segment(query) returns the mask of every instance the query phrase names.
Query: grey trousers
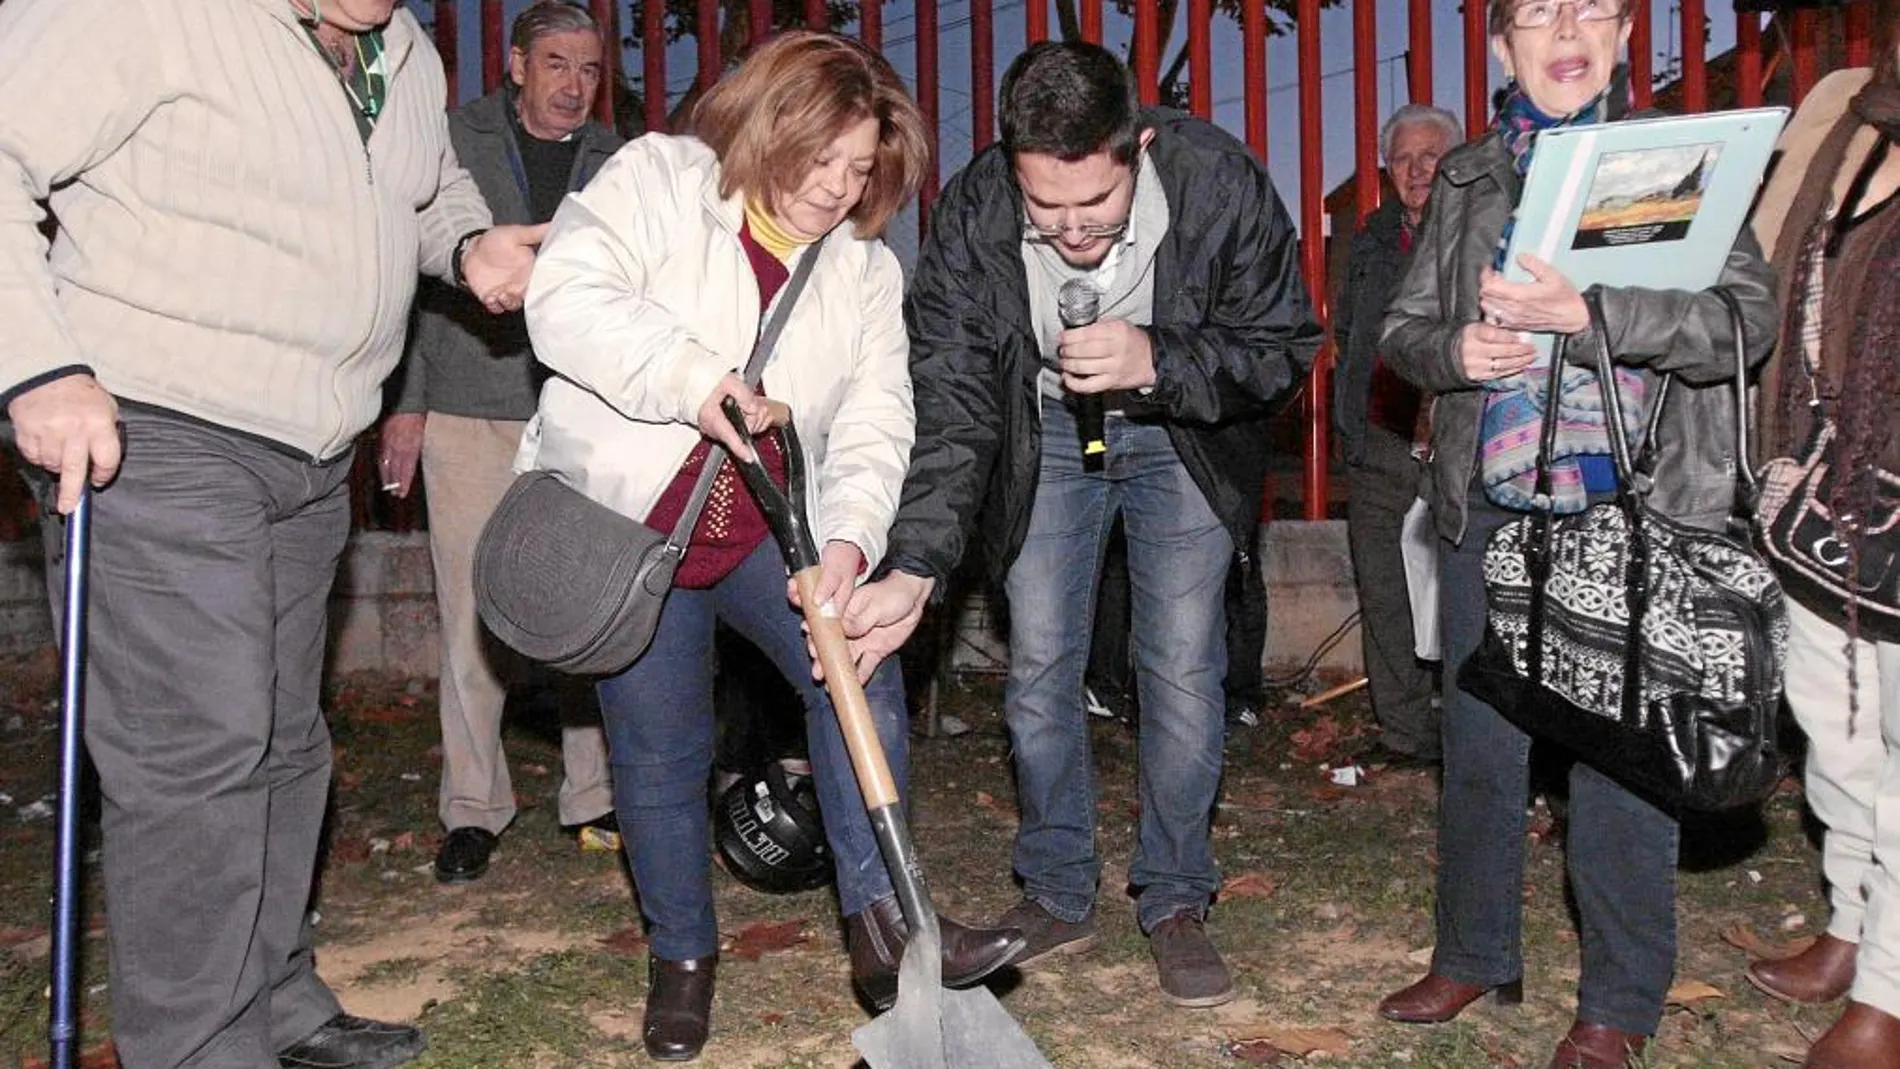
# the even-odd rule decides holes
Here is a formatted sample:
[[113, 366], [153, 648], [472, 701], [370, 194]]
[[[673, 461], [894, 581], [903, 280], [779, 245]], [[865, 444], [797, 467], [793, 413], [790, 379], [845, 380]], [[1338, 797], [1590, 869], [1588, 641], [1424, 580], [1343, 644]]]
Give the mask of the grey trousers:
[[[348, 532], [347, 457], [319, 467], [238, 435], [162, 414], [127, 411], [125, 465], [116, 481], [95, 495], [90, 564], [86, 740], [103, 792], [104, 867], [115, 1045], [125, 1069], [276, 1069], [275, 1052], [309, 1035], [341, 1008], [315, 972], [305, 922], [331, 771], [331, 736], [319, 702], [328, 595]], [[63, 521], [43, 524], [56, 614], [63, 566]]]
[[1421, 471], [1407, 440], [1373, 423], [1365, 427], [1365, 453], [1361, 462], [1349, 469], [1348, 536], [1360, 606], [1363, 652], [1373, 710], [1382, 727], [1382, 743], [1393, 750], [1435, 760], [1441, 752], [1439, 716], [1431, 701], [1437, 684], [1430, 669], [1416, 658], [1411, 606], [1400, 545], [1404, 516], [1417, 496]]

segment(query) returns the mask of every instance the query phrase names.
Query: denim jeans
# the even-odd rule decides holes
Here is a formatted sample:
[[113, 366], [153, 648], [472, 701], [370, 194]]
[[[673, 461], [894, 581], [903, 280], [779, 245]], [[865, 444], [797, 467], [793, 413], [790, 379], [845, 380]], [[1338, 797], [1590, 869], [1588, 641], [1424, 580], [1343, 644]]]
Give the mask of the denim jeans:
[[[666, 601], [651, 647], [631, 667], [600, 682], [598, 689], [608, 742], [616, 811], [655, 956], [674, 961], [709, 956], [719, 945], [710, 881], [710, 809], [707, 795], [714, 743], [714, 625], [721, 620], [767, 656], [802, 698], [815, 782], [844, 912], [850, 915], [893, 893], [828, 695], [811, 680], [811, 663], [797, 612], [786, 602], [786, 574], [776, 545], [768, 539], [733, 572], [708, 590], [674, 589]], [[907, 750], [906, 709], [900, 668], [894, 657], [879, 668], [866, 689], [876, 729], [903, 797]]]
[[1006, 579], [1011, 627], [1005, 713], [1014, 748], [1021, 814], [1013, 861], [1027, 894], [1059, 918], [1078, 922], [1092, 909], [1101, 865], [1094, 841], [1096, 800], [1082, 687], [1103, 544], [1118, 510], [1126, 528], [1131, 594], [1132, 640], [1139, 701], [1139, 832], [1129, 880], [1141, 890], [1136, 916], [1145, 931], [1181, 908], [1204, 910], [1219, 881], [1209, 839], [1209, 818], [1222, 769], [1223, 679], [1226, 657], [1223, 594], [1233, 542], [1172, 447], [1165, 425], [1110, 415], [1105, 423], [1107, 456], [1103, 472], [1084, 473], [1074, 418], [1063, 405], [1044, 398], [1040, 474], [1027, 535]]
[[[1457, 668], [1481, 643], [1485, 625], [1483, 555], [1491, 533], [1513, 517], [1473, 493], [1463, 543], [1440, 542], [1441, 636], [1443, 647], [1443, 794], [1439, 818], [1436, 924], [1438, 937], [1431, 971], [1464, 983], [1495, 986], [1521, 977], [1522, 899], [1530, 738], [1494, 710], [1457, 686]], [[1580, 761], [1572, 765], [1566, 849], [1570, 887], [1581, 919], [1581, 972], [1577, 1019], [1639, 1034], [1653, 1034], [1659, 1021], [1675, 961], [1675, 873], [1679, 828], [1674, 818]]]

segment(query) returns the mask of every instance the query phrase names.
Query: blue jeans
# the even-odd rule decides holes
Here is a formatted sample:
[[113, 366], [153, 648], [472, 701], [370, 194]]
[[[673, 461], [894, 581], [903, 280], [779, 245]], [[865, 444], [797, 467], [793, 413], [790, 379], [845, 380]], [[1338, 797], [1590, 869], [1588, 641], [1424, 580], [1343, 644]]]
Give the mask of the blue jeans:
[[1203, 911], [1220, 882], [1209, 840], [1209, 819], [1222, 769], [1225, 648], [1224, 586], [1234, 548], [1230, 536], [1175, 453], [1164, 425], [1109, 415], [1106, 424], [1107, 457], [1103, 472], [1084, 473], [1073, 415], [1059, 403], [1044, 398], [1039, 480], [1026, 539], [1005, 580], [1011, 626], [1005, 713], [1013, 742], [1021, 815], [1013, 862], [1028, 895], [1064, 921], [1080, 921], [1093, 907], [1101, 865], [1094, 841], [1096, 802], [1083, 689], [1093, 607], [1105, 540], [1118, 509], [1125, 523], [1131, 593], [1132, 644], [1141, 712], [1138, 747], [1140, 819], [1129, 881], [1141, 889], [1136, 915], [1144, 931], [1183, 908]]
[[[1472, 493], [1463, 543], [1440, 542], [1441, 636], [1446, 671], [1443, 677], [1443, 794], [1439, 818], [1436, 924], [1437, 936], [1432, 971], [1464, 983], [1493, 987], [1521, 976], [1522, 893], [1530, 739], [1495, 710], [1458, 687], [1456, 668], [1480, 646], [1485, 626], [1483, 555], [1491, 533], [1513, 517]], [[1679, 828], [1675, 819], [1579, 760], [1572, 766], [1566, 849], [1569, 882], [1583, 926], [1577, 1019], [1639, 1034], [1655, 1033], [1675, 964], [1675, 874]]]
[[[810, 661], [797, 612], [786, 602], [786, 574], [776, 545], [768, 539], [733, 572], [708, 590], [674, 589], [666, 601], [651, 647], [632, 666], [597, 686], [608, 740], [616, 812], [655, 956], [674, 961], [709, 956], [719, 947], [710, 881], [710, 809], [707, 795], [714, 743], [714, 624], [721, 620], [764, 653], [798, 692], [803, 702], [814, 777], [844, 913], [853, 915], [893, 891], [827, 694], [811, 680]], [[903, 797], [907, 751], [906, 708], [900, 668], [894, 657], [881, 666], [866, 689], [876, 728]]]

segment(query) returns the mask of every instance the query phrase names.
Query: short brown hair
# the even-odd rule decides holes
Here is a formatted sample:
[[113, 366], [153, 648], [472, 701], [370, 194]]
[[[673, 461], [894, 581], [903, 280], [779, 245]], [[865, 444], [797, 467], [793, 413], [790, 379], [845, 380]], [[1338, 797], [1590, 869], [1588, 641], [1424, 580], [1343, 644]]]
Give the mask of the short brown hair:
[[690, 130], [711, 147], [722, 165], [720, 196], [729, 198], [737, 190], [766, 205], [797, 189], [822, 150], [848, 127], [868, 117], [878, 122], [878, 146], [868, 185], [849, 217], [865, 236], [880, 236], [892, 217], [919, 189], [930, 161], [923, 116], [888, 61], [854, 39], [835, 34], [798, 30], [782, 33], [756, 48], [737, 69], [726, 75], [695, 105]]

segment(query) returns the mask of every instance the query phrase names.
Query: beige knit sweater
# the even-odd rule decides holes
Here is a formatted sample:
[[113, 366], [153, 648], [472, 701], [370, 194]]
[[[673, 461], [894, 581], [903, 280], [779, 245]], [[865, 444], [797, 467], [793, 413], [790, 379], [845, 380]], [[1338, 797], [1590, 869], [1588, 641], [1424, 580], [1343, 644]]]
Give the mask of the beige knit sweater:
[[[489, 213], [448, 142], [441, 61], [411, 14], [399, 9], [385, 32], [389, 95], [366, 149], [339, 81], [295, 20], [289, 0], [9, 0], [0, 6], [0, 391], [13, 390], [59, 368], [88, 365], [111, 393], [276, 441], [319, 459], [337, 455], [378, 415], [381, 383], [398, 361], [418, 270], [442, 277], [459, 236], [489, 224]], [[50, 251], [38, 228], [43, 213], [35, 202], [49, 197], [60, 228]]]

